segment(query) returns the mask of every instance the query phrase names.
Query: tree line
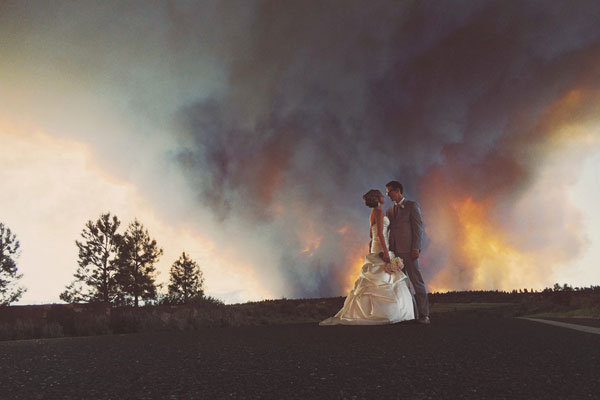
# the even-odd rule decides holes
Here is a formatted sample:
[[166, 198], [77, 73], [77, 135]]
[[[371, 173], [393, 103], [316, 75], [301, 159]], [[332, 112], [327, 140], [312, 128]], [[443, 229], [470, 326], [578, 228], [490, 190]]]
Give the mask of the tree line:
[[[136, 219], [128, 225], [124, 232], [118, 232], [122, 222], [114, 215], [105, 212], [95, 221], [89, 220], [82, 231], [80, 239], [75, 241], [78, 251], [77, 269], [74, 274], [74, 278], [59, 295], [60, 299], [68, 303], [92, 302], [103, 302], [118, 306], [131, 305], [138, 307], [141, 302], [156, 302], [164, 304], [184, 304], [204, 299], [204, 277], [198, 263], [193, 260], [184, 252], [170, 267], [168, 290], [166, 295], [160, 294], [159, 289], [163, 286], [156, 283], [157, 272], [155, 266], [164, 252], [151, 237], [147, 229]], [[20, 254], [20, 244], [15, 235], [4, 224], [0, 222], [0, 305], [8, 305], [18, 300], [26, 290], [17, 284], [22, 275], [17, 272], [16, 260]]]

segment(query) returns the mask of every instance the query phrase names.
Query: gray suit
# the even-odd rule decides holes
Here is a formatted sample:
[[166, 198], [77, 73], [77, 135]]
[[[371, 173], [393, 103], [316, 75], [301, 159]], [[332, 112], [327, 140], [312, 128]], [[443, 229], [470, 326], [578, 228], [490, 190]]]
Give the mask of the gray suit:
[[429, 307], [426, 286], [422, 277], [419, 265], [419, 259], [413, 260], [411, 256], [411, 250], [416, 249], [421, 250], [423, 241], [424, 229], [420, 207], [416, 202], [405, 199], [402, 203], [403, 207], [399, 205], [395, 205], [389, 208], [386, 213], [390, 221], [389, 230], [389, 250], [393, 251], [395, 255], [401, 257], [404, 262], [404, 270], [408, 276], [412, 284], [415, 291], [416, 307], [415, 314], [417, 318], [429, 316]]

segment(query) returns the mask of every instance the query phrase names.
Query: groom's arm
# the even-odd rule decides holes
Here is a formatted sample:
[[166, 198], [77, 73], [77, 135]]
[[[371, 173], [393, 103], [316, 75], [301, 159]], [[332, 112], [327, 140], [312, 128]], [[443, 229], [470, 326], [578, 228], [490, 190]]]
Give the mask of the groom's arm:
[[414, 253], [413, 255], [414, 258], [417, 258], [420, 251], [422, 247], [424, 228], [420, 207], [417, 202], [414, 202], [411, 211], [410, 216], [410, 220], [412, 235], [412, 252], [415, 253], [416, 249], [416, 257]]

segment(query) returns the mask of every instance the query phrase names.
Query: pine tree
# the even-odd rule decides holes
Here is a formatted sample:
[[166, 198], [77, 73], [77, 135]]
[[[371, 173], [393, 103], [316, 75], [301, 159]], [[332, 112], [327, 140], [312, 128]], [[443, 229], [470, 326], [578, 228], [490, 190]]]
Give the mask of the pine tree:
[[14, 233], [0, 221], [0, 306], [6, 306], [18, 300], [27, 289], [17, 285], [17, 281], [24, 275], [18, 274], [16, 260], [20, 255], [20, 244]]
[[192, 299], [199, 299], [204, 297], [203, 285], [204, 281], [203, 274], [198, 264], [192, 260], [183, 252], [179, 259], [172, 264], [170, 271], [170, 280], [168, 288], [168, 297], [177, 302], [185, 304]]
[[117, 295], [118, 288], [115, 281], [116, 265], [116, 258], [120, 236], [116, 231], [120, 227], [120, 222], [116, 216], [111, 217], [111, 213], [105, 213], [95, 222], [88, 220], [81, 234], [83, 240], [75, 242], [79, 250], [78, 269], [74, 275], [75, 280], [67, 286], [66, 290], [59, 296], [61, 300], [68, 302], [91, 302], [100, 301], [108, 303], [114, 302]]
[[163, 252], [157, 245], [156, 240], [151, 239], [148, 232], [137, 219], [129, 225], [127, 230], [121, 239], [117, 259], [117, 267], [116, 280], [124, 299], [133, 298], [135, 307], [139, 306], [139, 299], [147, 300], [156, 298], [157, 291], [157, 287], [155, 283], [155, 269], [154, 265], [158, 260]]

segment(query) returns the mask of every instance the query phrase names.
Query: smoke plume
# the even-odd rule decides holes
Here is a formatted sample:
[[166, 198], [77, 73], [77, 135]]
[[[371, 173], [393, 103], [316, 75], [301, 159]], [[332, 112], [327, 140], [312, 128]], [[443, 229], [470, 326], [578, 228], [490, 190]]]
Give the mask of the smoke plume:
[[[259, 2], [247, 35], [240, 36], [228, 50], [227, 89], [182, 110], [180, 117], [194, 143], [179, 159], [194, 177], [201, 199], [224, 219], [244, 219], [273, 231], [266, 251], [282, 249], [278, 267], [292, 297], [337, 294], [349, 283], [344, 277], [368, 247], [368, 210], [361, 205], [360, 194], [396, 178], [406, 184], [407, 196], [422, 202], [430, 245], [422, 264], [428, 278], [434, 280], [434, 288], [506, 288], [510, 285], [541, 285], [553, 267], [582, 251], [586, 237], [576, 230], [578, 214], [565, 199], [561, 212], [573, 218], [559, 219], [528, 215], [536, 205], [513, 207], [525, 199], [546, 161], [558, 149], [550, 143], [561, 126], [571, 123], [592, 124], [598, 105], [600, 31], [594, 23], [600, 8], [590, 1], [541, 7], [535, 3], [479, 2], [475, 3], [381, 2], [367, 9], [362, 2], [340, 4], [331, 2], [317, 6], [304, 2]], [[354, 237], [348, 241], [339, 233], [346, 225]], [[558, 179], [554, 184], [568, 190], [568, 183]], [[531, 201], [544, 208], [543, 195]], [[485, 237], [468, 247], [473, 235]], [[485, 250], [497, 240], [495, 253]]]

